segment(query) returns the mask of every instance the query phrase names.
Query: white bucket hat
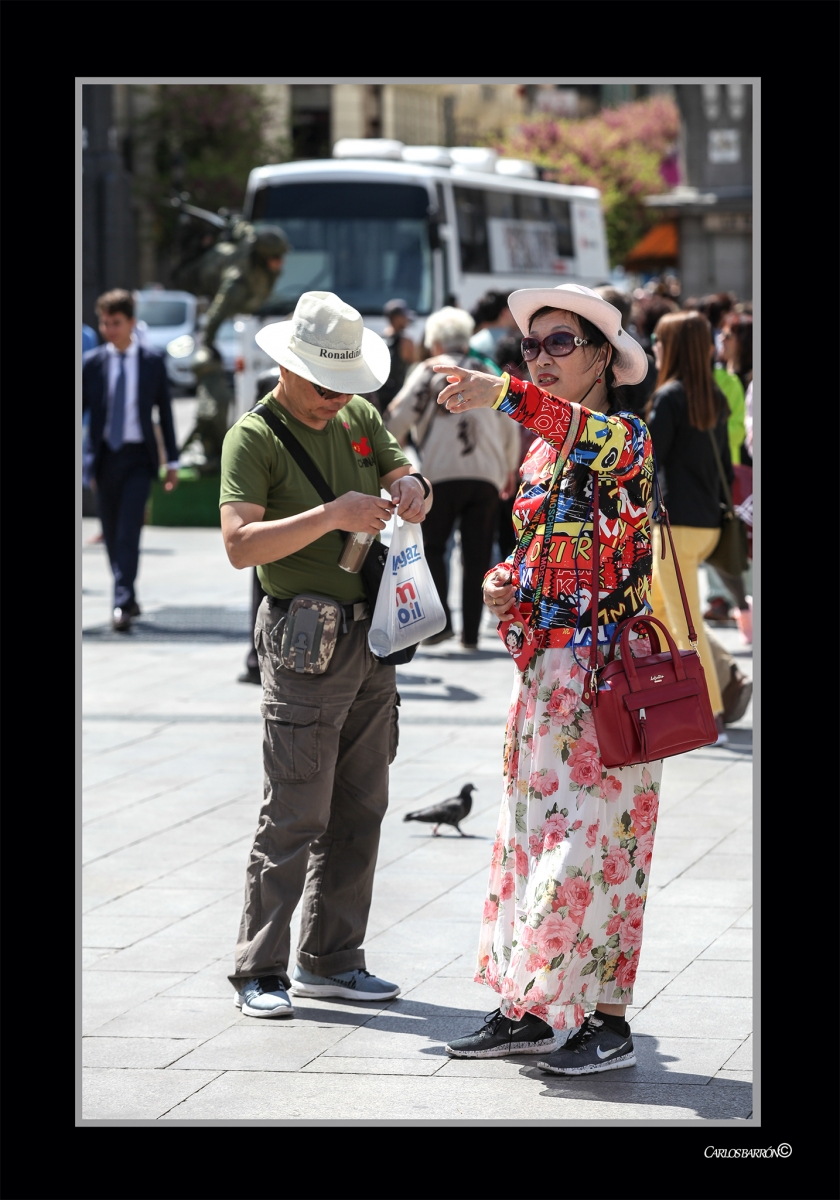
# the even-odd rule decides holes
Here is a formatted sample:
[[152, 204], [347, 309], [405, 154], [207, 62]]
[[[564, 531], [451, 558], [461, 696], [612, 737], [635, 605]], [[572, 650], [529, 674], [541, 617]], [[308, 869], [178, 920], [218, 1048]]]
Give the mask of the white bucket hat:
[[549, 307], [576, 313], [592, 323], [607, 337], [615, 351], [612, 359], [613, 375], [617, 385], [634, 384], [644, 380], [648, 370], [648, 359], [641, 345], [621, 327], [621, 312], [591, 289], [575, 284], [563, 284], [553, 289], [524, 289], [513, 292], [509, 297], [508, 304], [511, 312], [524, 336], [529, 335], [531, 318], [540, 308]]
[[255, 341], [270, 357], [296, 375], [331, 391], [353, 394], [374, 392], [387, 380], [391, 370], [390, 351], [383, 339], [365, 327], [361, 314], [332, 293], [311, 290], [300, 297], [291, 320], [266, 325], [257, 332]]

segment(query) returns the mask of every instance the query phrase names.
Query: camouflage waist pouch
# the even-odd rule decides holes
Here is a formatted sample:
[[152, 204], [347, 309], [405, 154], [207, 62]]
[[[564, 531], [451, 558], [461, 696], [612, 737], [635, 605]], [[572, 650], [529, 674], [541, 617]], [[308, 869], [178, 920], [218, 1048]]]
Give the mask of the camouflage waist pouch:
[[315, 595], [300, 594], [290, 602], [281, 640], [280, 657], [283, 668], [299, 673], [320, 674], [326, 671], [334, 651], [337, 639], [339, 625], [343, 622], [343, 612], [341, 606], [333, 600]]

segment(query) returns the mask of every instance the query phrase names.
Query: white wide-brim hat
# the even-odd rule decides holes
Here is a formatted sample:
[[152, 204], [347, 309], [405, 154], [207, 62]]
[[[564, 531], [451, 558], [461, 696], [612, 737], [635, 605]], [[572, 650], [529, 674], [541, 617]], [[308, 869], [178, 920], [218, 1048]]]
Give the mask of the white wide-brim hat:
[[609, 340], [615, 351], [612, 359], [613, 375], [617, 385], [642, 383], [647, 374], [649, 363], [643, 347], [622, 328], [620, 311], [589, 288], [575, 284], [563, 284], [553, 289], [541, 288], [516, 290], [509, 297], [508, 304], [511, 312], [524, 336], [529, 336], [532, 315], [545, 306], [575, 313], [594, 324]]
[[274, 360], [293, 373], [328, 390], [352, 394], [374, 392], [387, 380], [391, 369], [390, 351], [382, 337], [365, 327], [361, 314], [332, 293], [311, 290], [300, 297], [291, 320], [269, 324], [261, 328], [255, 336], [256, 343]]

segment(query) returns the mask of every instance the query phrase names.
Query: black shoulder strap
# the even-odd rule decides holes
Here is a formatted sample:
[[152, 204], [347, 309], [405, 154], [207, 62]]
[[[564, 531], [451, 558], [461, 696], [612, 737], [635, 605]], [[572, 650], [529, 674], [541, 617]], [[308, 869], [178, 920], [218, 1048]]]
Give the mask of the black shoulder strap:
[[724, 470], [721, 454], [715, 436], [715, 428], [708, 430], [715, 458], [720, 481], [722, 485], [726, 504], [727, 511], [734, 517], [734, 513], [731, 492]]
[[289, 428], [265, 405], [260, 402], [252, 410], [261, 416], [281, 442], [325, 503], [333, 502], [336, 497], [304, 448]]

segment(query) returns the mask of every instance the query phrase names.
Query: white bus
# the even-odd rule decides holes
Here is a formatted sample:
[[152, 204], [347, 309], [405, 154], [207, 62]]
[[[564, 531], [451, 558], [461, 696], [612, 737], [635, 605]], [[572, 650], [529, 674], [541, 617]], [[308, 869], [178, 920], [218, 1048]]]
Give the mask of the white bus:
[[541, 182], [532, 163], [501, 159], [492, 150], [476, 148], [409, 147], [387, 139], [345, 139], [336, 143], [332, 160], [302, 161], [254, 169], [249, 176], [243, 216], [257, 224], [279, 224], [293, 245], [262, 316], [244, 320], [240, 369], [237, 376], [237, 416], [253, 404], [257, 375], [272, 364], [252, 340], [261, 323], [290, 315], [301, 293], [310, 290], [333, 291], [358, 310], [370, 328], [380, 333], [386, 324], [381, 312], [386, 301], [400, 296], [416, 311], [419, 320], [407, 333], [417, 341], [422, 340], [424, 317], [447, 302], [469, 309], [487, 290], [510, 291], [524, 287], [552, 287], [565, 280], [595, 287], [610, 278], [600, 194], [596, 189]]

